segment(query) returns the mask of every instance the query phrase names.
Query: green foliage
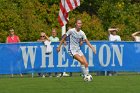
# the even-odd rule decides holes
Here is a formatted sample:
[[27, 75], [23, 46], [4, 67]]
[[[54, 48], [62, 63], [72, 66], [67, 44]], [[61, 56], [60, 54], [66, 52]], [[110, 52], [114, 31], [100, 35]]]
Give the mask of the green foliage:
[[140, 3], [135, 4], [131, 4], [131, 1], [129, 0], [128, 1], [124, 0], [119, 0], [115, 1], [109, 1], [111, 2], [106, 1], [102, 2], [102, 4], [98, 11], [98, 14], [100, 18], [103, 22], [104, 29], [108, 30], [106, 29], [111, 26], [115, 26], [119, 28], [120, 29], [119, 33], [121, 36], [123, 40], [131, 40], [131, 37], [130, 37], [132, 33], [138, 30], [140, 30]]
[[[120, 30], [118, 34], [122, 37], [122, 40], [131, 40], [131, 34], [136, 31], [140, 29], [140, 2], [137, 1], [139, 0], [81, 0], [81, 4], [80, 7], [69, 13], [69, 22], [67, 26], [71, 26], [74, 27], [74, 23], [76, 18], [81, 18], [83, 22], [83, 29], [90, 41], [91, 40], [107, 40], [107, 29], [112, 26], [117, 26]], [[50, 37], [51, 33], [51, 29], [53, 28], [57, 28], [59, 38], [60, 36], [61, 38], [61, 28], [57, 20], [59, 9], [59, 4], [60, 0], [0, 0], [0, 42], [5, 42], [5, 40], [8, 34], [8, 30], [11, 26], [15, 29], [16, 33], [20, 37], [21, 41], [25, 42], [26, 41], [36, 41], [39, 37], [40, 32], [42, 31], [46, 32]]]

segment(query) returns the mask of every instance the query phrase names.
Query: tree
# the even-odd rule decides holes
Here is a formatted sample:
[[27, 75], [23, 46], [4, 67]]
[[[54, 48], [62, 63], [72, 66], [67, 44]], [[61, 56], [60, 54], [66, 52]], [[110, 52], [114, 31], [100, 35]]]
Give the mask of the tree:
[[[90, 40], [107, 40], [107, 29], [112, 26], [116, 26], [120, 29], [119, 33], [121, 36], [123, 41], [124, 40], [131, 40], [131, 33], [136, 32], [134, 31], [140, 30], [140, 5], [139, 0], [81, 0], [81, 6], [77, 8], [69, 13], [69, 22], [67, 26], [71, 26], [74, 27], [74, 23], [76, 18], [81, 18], [83, 22], [83, 28], [82, 28]], [[61, 28], [59, 24], [57, 19], [58, 17], [59, 8], [59, 4], [60, 0], [0, 0], [0, 42], [5, 42], [6, 36], [8, 35], [8, 31], [9, 27], [13, 27], [15, 29], [16, 33], [16, 34], [20, 36], [21, 41], [36, 41], [39, 37], [40, 32], [43, 31], [49, 35], [50, 37], [52, 28], [57, 28], [59, 38], [60, 36], [61, 38]]]

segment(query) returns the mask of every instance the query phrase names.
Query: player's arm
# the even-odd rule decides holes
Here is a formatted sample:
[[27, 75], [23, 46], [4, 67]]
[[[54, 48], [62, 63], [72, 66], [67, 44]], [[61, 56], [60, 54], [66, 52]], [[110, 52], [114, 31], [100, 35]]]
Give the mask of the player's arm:
[[57, 49], [58, 53], [60, 50], [61, 46], [65, 40], [67, 36], [66, 34], [65, 34], [60, 42], [60, 43]]
[[87, 38], [86, 40], [85, 38], [85, 41], [90, 48], [91, 48], [94, 53], [95, 54], [96, 54], [96, 50], [95, 49], [90, 43]]
[[136, 32], [131, 35], [133, 38], [134, 40], [136, 35], [137, 36], [140, 32], [140, 31], [138, 31]]
[[81, 37], [80, 41], [80, 45], [81, 47], [83, 43], [83, 39]]
[[[63, 43], [65, 44], [63, 45], [67, 45], [66, 40], [66, 38]], [[65, 34], [61, 37], [63, 38]]]
[[63, 42], [66, 47], [67, 43], [65, 39], [64, 42]]

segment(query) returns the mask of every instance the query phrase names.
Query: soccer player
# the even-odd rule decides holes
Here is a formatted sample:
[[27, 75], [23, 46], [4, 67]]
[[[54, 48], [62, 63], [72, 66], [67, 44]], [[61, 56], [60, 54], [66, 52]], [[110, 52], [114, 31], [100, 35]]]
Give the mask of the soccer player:
[[95, 54], [96, 54], [96, 50], [95, 49], [90, 43], [87, 38], [85, 34], [81, 29], [82, 25], [82, 21], [79, 19], [77, 19], [75, 23], [75, 28], [69, 29], [64, 36], [60, 42], [59, 46], [58, 46], [57, 50], [59, 53], [62, 44], [68, 35], [70, 37], [69, 48], [69, 50], [74, 59], [75, 59], [79, 62], [81, 63], [81, 71], [83, 75], [87, 75], [89, 74], [88, 63], [85, 56], [84, 55], [80, 49], [80, 42], [81, 38], [83, 39], [92, 50], [94, 53]]

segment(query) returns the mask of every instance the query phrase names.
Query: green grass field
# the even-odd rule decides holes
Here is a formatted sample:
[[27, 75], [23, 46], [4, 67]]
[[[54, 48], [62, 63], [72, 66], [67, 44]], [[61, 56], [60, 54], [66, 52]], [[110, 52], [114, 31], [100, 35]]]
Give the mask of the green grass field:
[[130, 76], [110, 76], [112, 77], [106, 76], [94, 76], [92, 82], [84, 82], [82, 78], [83, 77], [78, 76], [70, 77], [66, 77], [58, 78], [54, 77], [50, 78], [48, 77], [44, 78], [38, 77], [33, 78], [29, 77], [19, 78], [20, 77], [12, 78], [0, 78], [0, 93], [139, 93], [140, 91], [140, 75], [134, 75]]

